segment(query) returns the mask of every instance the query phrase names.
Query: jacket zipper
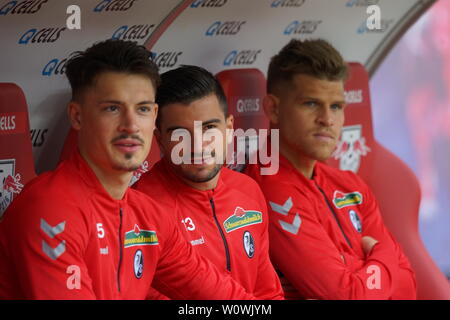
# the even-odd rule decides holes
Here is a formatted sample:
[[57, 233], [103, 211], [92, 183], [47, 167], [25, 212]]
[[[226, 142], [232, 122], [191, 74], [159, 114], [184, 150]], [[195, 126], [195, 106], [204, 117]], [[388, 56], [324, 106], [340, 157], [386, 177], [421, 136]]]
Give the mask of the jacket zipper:
[[120, 292], [121, 287], [120, 286], [120, 274], [122, 259], [122, 237], [121, 238], [122, 230], [122, 208], [120, 208], [120, 216], [119, 235], [119, 255], [118, 270], [117, 275], [118, 291]]
[[338, 218], [336, 213], [323, 190], [321, 189], [317, 183], [316, 181], [315, 183], [316, 185], [319, 190], [322, 194], [326, 202], [329, 209], [332, 213], [343, 235], [346, 240], [347, 244], [352, 248], [352, 246], [341, 225]]
[[226, 258], [226, 267], [229, 272], [231, 271], [230, 257], [229, 248], [225, 235], [221, 227], [216, 215], [215, 206], [213, 199], [214, 198], [209, 198], [213, 214], [213, 217], [218, 228], [223, 241], [225, 250]]

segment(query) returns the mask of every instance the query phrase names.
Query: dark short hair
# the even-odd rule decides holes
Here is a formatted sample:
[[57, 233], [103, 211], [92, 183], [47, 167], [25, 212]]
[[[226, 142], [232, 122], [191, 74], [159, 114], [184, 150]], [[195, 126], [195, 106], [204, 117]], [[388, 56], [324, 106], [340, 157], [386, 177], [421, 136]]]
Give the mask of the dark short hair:
[[161, 114], [161, 110], [167, 105], [176, 103], [189, 104], [196, 100], [203, 98], [211, 94], [215, 94], [218, 100], [225, 117], [228, 115], [227, 104], [226, 98], [223, 90], [219, 82], [214, 76], [214, 75], [202, 67], [190, 65], [183, 65], [178, 68], [166, 72], [161, 75], [161, 83], [156, 94], [156, 102], [159, 106], [158, 113], [156, 124], [160, 128]]
[[157, 66], [151, 59], [151, 53], [144, 46], [138, 45], [132, 41], [126, 41], [114, 39], [110, 39], [95, 44], [84, 51], [78, 51], [68, 61], [66, 67], [66, 73], [72, 89], [72, 100], [77, 100], [84, 89], [92, 85], [99, 74], [106, 72], [118, 72], [132, 74], [139, 74], [148, 77], [156, 90], [160, 82], [160, 79]]
[[292, 39], [289, 43], [282, 48], [279, 53], [272, 57], [269, 65], [267, 77], [267, 93], [274, 93], [275, 88], [281, 85], [289, 84], [293, 76], [300, 74], [305, 74], [322, 80], [335, 81], [346, 80], [348, 76], [348, 66], [339, 52], [329, 43], [323, 39], [307, 40], [302, 40]]

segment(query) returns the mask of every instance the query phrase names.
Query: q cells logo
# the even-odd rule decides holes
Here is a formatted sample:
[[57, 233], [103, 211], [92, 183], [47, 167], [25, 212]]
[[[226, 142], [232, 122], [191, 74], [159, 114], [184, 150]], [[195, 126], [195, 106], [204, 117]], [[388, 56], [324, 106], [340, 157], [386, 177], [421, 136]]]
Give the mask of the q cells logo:
[[38, 43], [52, 43], [56, 41], [60, 38], [62, 32], [66, 31], [66, 26], [61, 28], [44, 28], [39, 30], [34, 28], [27, 31], [21, 36], [18, 42], [19, 44]]
[[171, 68], [175, 66], [178, 62], [179, 57], [184, 53], [180, 51], [165, 51], [167, 52], [162, 52], [160, 53], [152, 52], [152, 58], [155, 63], [158, 67], [159, 68]]
[[238, 113], [248, 114], [251, 113], [251, 114], [259, 111], [260, 109], [260, 99], [258, 98], [242, 98], [238, 100], [236, 104], [236, 109]]
[[227, 54], [227, 55], [224, 60], [223, 64], [224, 66], [239, 65], [250, 65], [254, 63], [257, 59], [258, 55], [262, 50], [258, 49], [260, 50], [244, 50], [240, 51], [234, 50]]
[[215, 8], [224, 6], [227, 2], [227, 0], [197, 0], [193, 2], [190, 7], [193, 8], [203, 7], [207, 7], [210, 8], [215, 7]]
[[208, 28], [205, 34], [207, 36], [228, 35], [234, 35], [238, 33], [243, 25], [247, 22], [245, 21], [228, 21], [224, 22], [216, 21]]
[[104, 0], [97, 4], [97, 5], [93, 10], [94, 12], [111, 11], [126, 11], [130, 9], [132, 7], [136, 0]]
[[49, 61], [45, 66], [42, 71], [42, 76], [62, 75], [65, 73], [65, 69], [67, 61], [69, 60], [71, 56], [75, 54], [75, 52], [72, 52], [68, 57], [61, 59], [55, 58]]
[[45, 143], [46, 139], [46, 134], [48, 133], [49, 129], [47, 128], [45, 129], [31, 129], [30, 132], [32, 142], [32, 146], [36, 148], [41, 147]]
[[29, 1], [10, 1], [4, 5], [0, 8], [0, 15], [7, 15], [8, 13], [13, 14], [33, 14], [39, 11], [43, 5], [44, 4], [48, 2], [48, 0], [35, 0], [31, 1], [27, 0]]
[[272, 8], [285, 7], [298, 7], [302, 6], [305, 2], [305, 0], [276, 0], [272, 2], [271, 6]]
[[154, 24], [146, 24], [144, 25], [134, 25], [130, 27], [129, 28], [126, 24], [120, 27], [115, 31], [114, 32], [111, 38], [111, 39], [124, 40], [140, 40], [145, 39], [150, 35], [151, 31], [155, 26]]
[[284, 35], [301, 34], [311, 34], [315, 32], [318, 27], [322, 22], [322, 20], [313, 20], [297, 21], [297, 20], [292, 22], [287, 26], [283, 32]]

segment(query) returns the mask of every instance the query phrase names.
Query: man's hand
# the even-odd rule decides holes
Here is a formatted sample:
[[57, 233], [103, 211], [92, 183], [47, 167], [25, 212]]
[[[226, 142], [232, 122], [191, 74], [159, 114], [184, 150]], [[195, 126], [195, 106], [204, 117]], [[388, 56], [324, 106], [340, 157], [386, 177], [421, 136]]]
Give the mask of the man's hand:
[[368, 255], [372, 249], [375, 244], [379, 242], [371, 236], [365, 236], [361, 238], [362, 246], [362, 247], [365, 254]]

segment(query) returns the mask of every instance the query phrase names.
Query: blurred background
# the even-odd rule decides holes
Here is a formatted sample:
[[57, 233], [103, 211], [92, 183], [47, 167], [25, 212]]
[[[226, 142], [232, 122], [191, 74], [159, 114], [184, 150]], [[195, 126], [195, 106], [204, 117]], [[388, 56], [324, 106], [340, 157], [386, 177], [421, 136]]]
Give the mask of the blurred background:
[[435, 3], [406, 33], [389, 54], [372, 77], [370, 83], [375, 136], [378, 141], [397, 155], [411, 167], [419, 179], [422, 192], [422, 197], [419, 218], [419, 230], [427, 249], [442, 271], [450, 278], [450, 73], [450, 1], [442, 0]]

